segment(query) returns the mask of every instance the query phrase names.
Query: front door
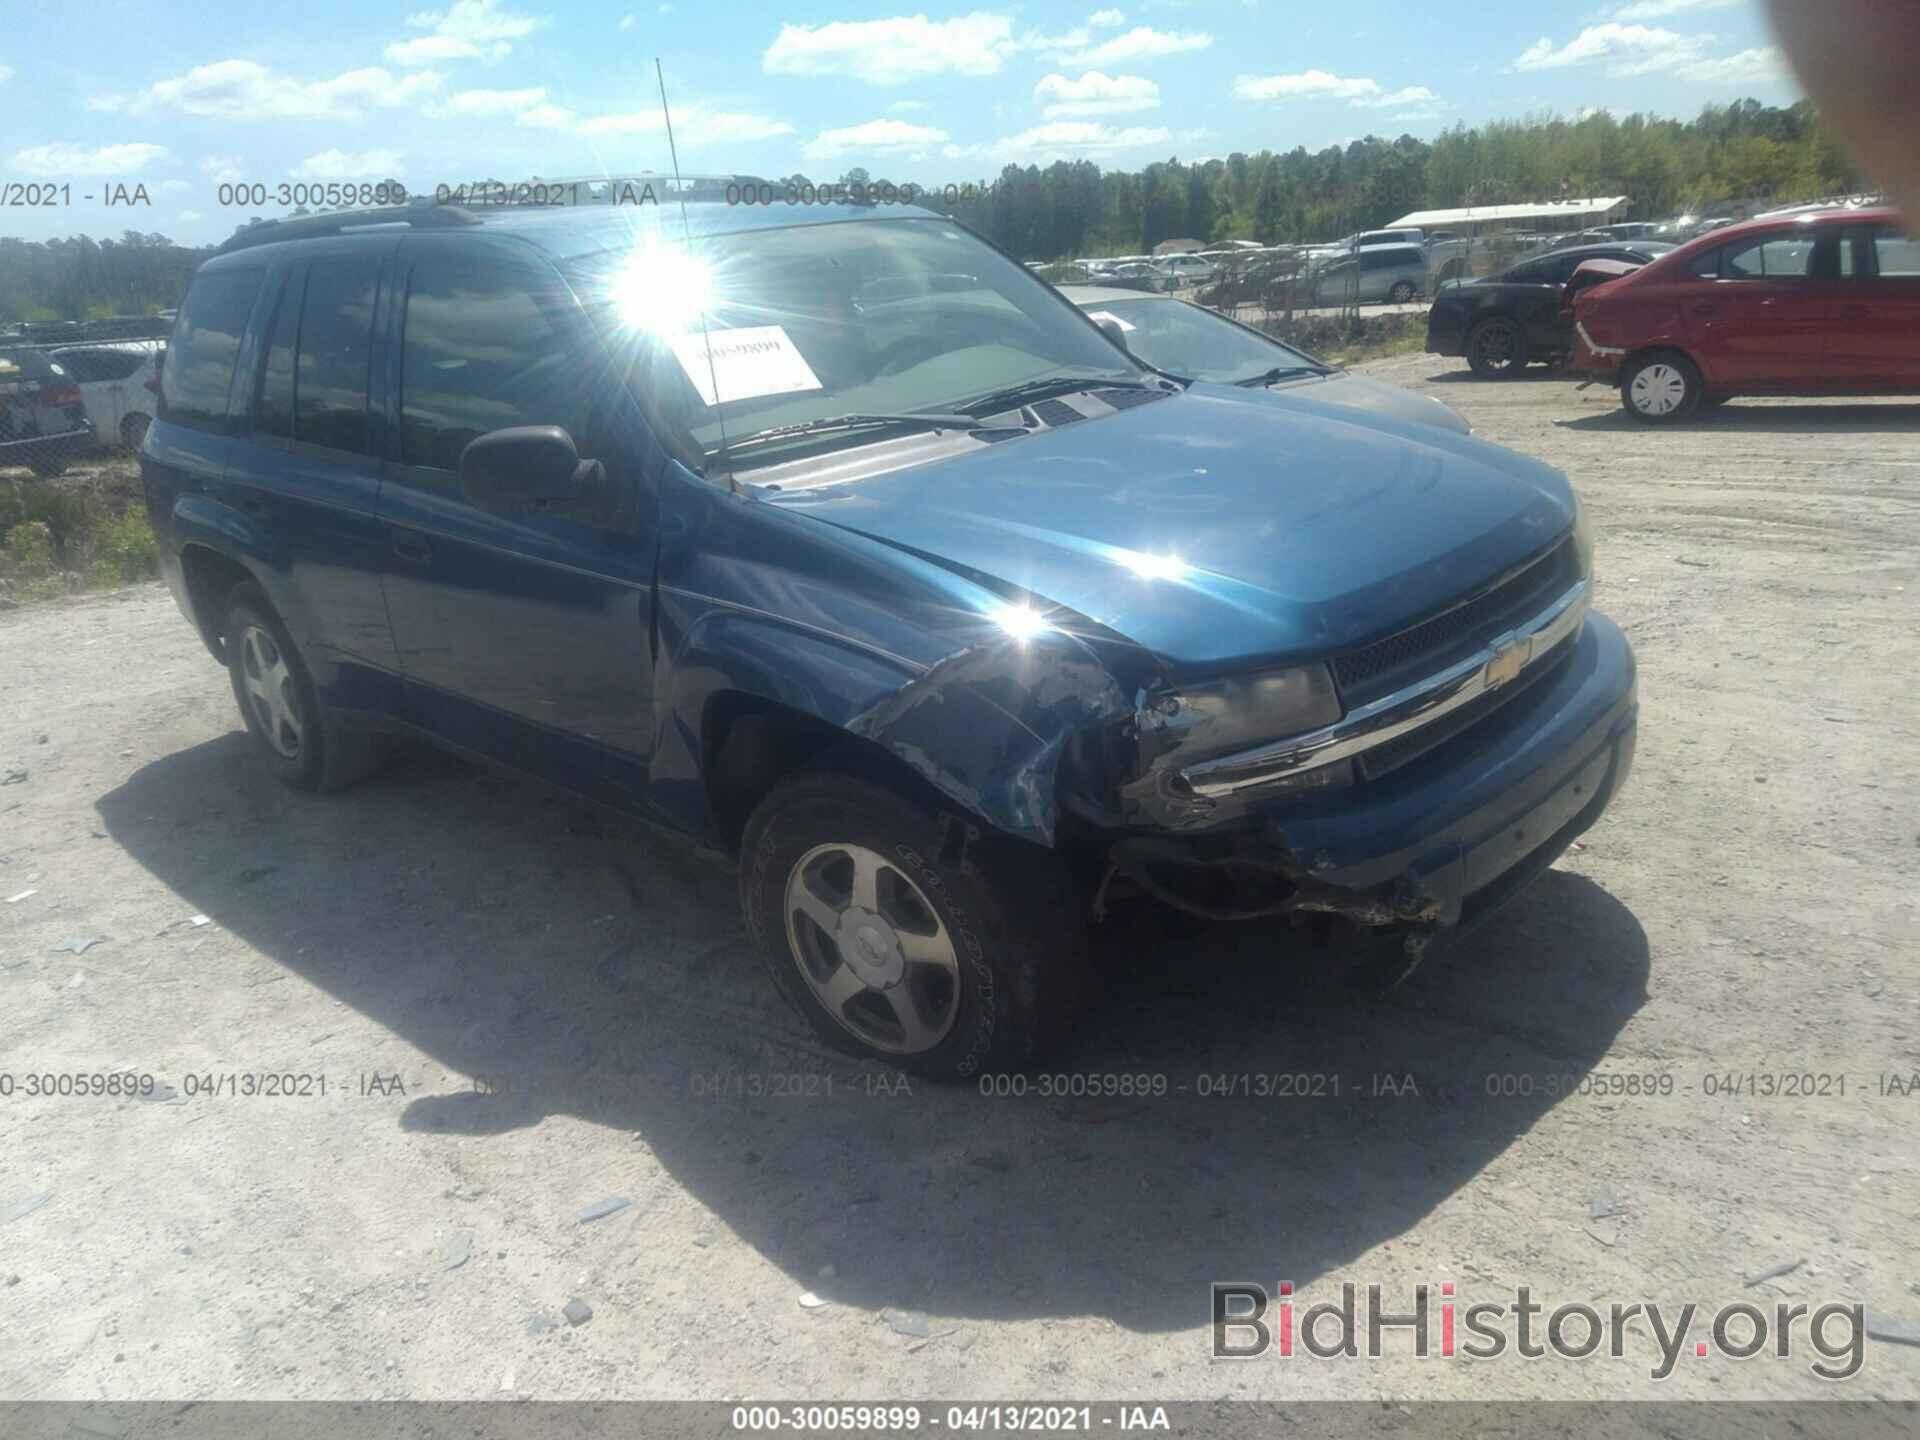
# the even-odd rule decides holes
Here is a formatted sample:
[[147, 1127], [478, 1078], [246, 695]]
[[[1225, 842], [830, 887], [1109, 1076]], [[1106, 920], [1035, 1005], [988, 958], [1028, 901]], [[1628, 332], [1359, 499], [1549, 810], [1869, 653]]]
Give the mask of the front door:
[[[642, 795], [652, 732], [651, 590], [655, 544], [651, 489], [638, 472], [630, 400], [597, 358], [601, 349], [560, 276], [539, 262], [419, 243], [403, 246], [397, 386], [398, 458], [381, 490], [381, 512], [390, 534], [384, 589], [413, 719], [446, 739], [581, 789]], [[599, 458], [608, 472], [604, 491], [561, 507], [503, 513], [468, 503], [459, 480], [460, 455], [469, 441], [494, 429], [556, 424], [570, 433], [583, 458]]]
[[1828, 339], [1847, 284], [1838, 273], [1838, 230], [1802, 226], [1767, 232], [1730, 242], [1718, 251], [1717, 274], [1688, 286], [1680, 302], [1711, 387], [1750, 391], [1816, 390], [1825, 382]]

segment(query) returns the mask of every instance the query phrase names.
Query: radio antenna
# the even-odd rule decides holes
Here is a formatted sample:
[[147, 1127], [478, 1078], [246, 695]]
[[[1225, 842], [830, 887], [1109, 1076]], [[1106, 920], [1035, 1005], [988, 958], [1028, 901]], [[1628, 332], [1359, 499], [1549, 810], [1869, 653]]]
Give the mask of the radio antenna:
[[[656, 73], [683, 227], [683, 242], [689, 263], [693, 261], [685, 188], [682, 182], [661, 61], [655, 56]], [[726, 454], [727, 442], [721, 394], [709, 336], [707, 310], [703, 299], [700, 309], [701, 336], [714, 397], [714, 405], [719, 432], [721, 454]], [[730, 490], [738, 494], [739, 486], [729, 467], [728, 478]]]

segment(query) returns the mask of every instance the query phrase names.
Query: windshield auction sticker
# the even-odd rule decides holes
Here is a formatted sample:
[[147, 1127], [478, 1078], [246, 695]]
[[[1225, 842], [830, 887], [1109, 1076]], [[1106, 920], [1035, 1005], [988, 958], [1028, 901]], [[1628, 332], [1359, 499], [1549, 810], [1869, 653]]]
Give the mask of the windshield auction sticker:
[[778, 325], [684, 334], [673, 341], [674, 352], [687, 376], [707, 405], [779, 394], [822, 389], [822, 384], [784, 329]]
[[1135, 326], [1109, 311], [1103, 310], [1087, 312], [1089, 319], [1096, 322], [1109, 321], [1116, 325], [1124, 332], [1130, 332], [1135, 330]]

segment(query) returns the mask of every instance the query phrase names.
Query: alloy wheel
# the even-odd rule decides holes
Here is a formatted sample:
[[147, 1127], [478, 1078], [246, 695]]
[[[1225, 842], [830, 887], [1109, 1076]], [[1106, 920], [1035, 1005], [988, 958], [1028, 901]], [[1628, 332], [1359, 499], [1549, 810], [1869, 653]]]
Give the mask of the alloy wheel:
[[813, 847], [794, 865], [786, 884], [784, 911], [790, 952], [809, 988], [834, 1020], [867, 1046], [892, 1054], [918, 1054], [936, 1047], [953, 1028], [961, 994], [958, 956], [951, 935], [919, 887], [900, 867], [877, 852], [858, 845], [835, 843]]
[[272, 634], [262, 627], [249, 625], [242, 630], [239, 639], [242, 674], [248, 700], [260, 730], [277, 753], [290, 760], [300, 757], [303, 729], [292, 673]]

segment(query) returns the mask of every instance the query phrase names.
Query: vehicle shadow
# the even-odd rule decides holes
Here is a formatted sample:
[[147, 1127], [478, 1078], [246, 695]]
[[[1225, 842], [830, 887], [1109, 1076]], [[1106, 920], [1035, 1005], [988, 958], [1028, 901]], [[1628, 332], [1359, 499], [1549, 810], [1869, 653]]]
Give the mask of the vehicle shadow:
[[[732, 875], [677, 842], [533, 785], [415, 756], [343, 796], [296, 796], [263, 774], [237, 732], [150, 763], [97, 802], [107, 829], [142, 865], [216, 923], [461, 1077], [491, 1077], [495, 1094], [460, 1084], [406, 1102], [397, 1123], [426, 1137], [502, 1135], [560, 1112], [639, 1137], [698, 1205], [806, 1287], [829, 1261], [835, 1300], [986, 1319], [1095, 1314], [1144, 1332], [1203, 1323], [1209, 1280], [1288, 1278], [1301, 1286], [1408, 1230], [1466, 1185], [1602, 1058], [1645, 997], [1649, 942], [1632, 914], [1593, 882], [1556, 870], [1389, 995], [1356, 994], [1280, 926], [1221, 927], [1176, 943], [1139, 924], [1099, 932], [1105, 986], [1049, 1073], [975, 1086], [928, 1086], [824, 1051], [772, 991], [737, 922]], [[305, 1056], [306, 1035], [267, 1039]]]
[[1446, 384], [1464, 383], [1491, 388], [1516, 384], [1548, 382], [1573, 382], [1579, 378], [1560, 368], [1541, 364], [1528, 366], [1517, 374], [1503, 377], [1482, 378], [1466, 367], [1424, 377], [1429, 383]]
[[1747, 403], [1736, 399], [1714, 409], [1701, 411], [1672, 427], [1643, 426], [1618, 408], [1553, 423], [1561, 428], [1585, 431], [1627, 431], [1650, 434], [1657, 428], [1698, 430], [1711, 428], [1735, 432], [1807, 434], [1844, 433], [1851, 434], [1874, 433], [1899, 434], [1920, 432], [1920, 405], [1878, 403], [1803, 404]]

